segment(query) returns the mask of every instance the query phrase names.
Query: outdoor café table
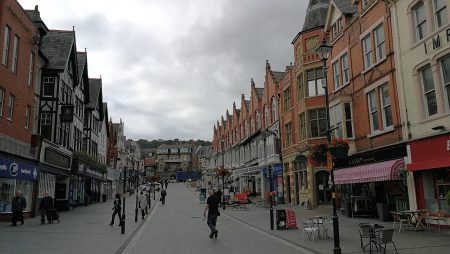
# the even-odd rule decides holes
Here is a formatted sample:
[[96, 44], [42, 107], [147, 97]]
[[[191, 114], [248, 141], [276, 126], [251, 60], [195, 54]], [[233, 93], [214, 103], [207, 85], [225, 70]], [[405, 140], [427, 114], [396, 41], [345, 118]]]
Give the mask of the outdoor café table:
[[422, 230], [424, 228], [424, 224], [423, 223], [425, 222], [424, 219], [420, 219], [419, 214], [425, 211], [419, 210], [405, 210], [400, 212], [410, 217], [410, 225], [413, 225], [413, 229], [416, 230], [417, 230], [418, 225], [423, 225], [421, 226]]
[[321, 239], [321, 232], [320, 234], [321, 229], [324, 230], [324, 228], [325, 218], [320, 216], [314, 216], [314, 218], [310, 218], [310, 221], [312, 221], [313, 226], [317, 227], [318, 229], [319, 227], [318, 234], [318, 238]]
[[[369, 224], [369, 230], [370, 234], [369, 243], [369, 253], [372, 253], [372, 243], [377, 244], [375, 240], [375, 239], [379, 237], [379, 231], [384, 228], [384, 226], [376, 224]], [[377, 249], [378, 251], [378, 247], [376, 247]]]

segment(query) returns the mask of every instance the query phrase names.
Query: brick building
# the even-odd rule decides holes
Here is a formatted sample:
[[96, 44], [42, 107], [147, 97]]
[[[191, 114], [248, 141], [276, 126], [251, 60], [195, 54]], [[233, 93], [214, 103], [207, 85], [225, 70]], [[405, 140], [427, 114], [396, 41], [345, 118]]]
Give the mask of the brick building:
[[1, 47], [0, 56], [1, 61], [0, 68], [0, 184], [0, 220], [9, 218], [11, 210], [11, 202], [16, 190], [21, 190], [27, 202], [26, 216], [32, 215], [35, 203], [34, 192], [36, 191], [39, 172], [36, 161], [37, 154], [31, 145], [32, 133], [34, 123], [33, 118], [36, 81], [36, 65], [38, 53], [37, 41], [39, 34], [32, 21], [17, 1], [13, 0], [0, 1], [0, 43]]

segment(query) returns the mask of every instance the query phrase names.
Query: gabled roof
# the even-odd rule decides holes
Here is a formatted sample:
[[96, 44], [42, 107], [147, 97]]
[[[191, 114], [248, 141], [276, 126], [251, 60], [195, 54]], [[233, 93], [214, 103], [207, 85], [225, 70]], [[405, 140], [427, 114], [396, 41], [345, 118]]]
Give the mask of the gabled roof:
[[87, 53], [85, 52], [77, 52], [78, 68], [79, 78], [81, 81], [83, 74], [85, 65], [87, 62]]
[[94, 79], [90, 78], [89, 81], [89, 102], [86, 106], [86, 108], [94, 109], [98, 107], [99, 99], [99, 98], [101, 95], [102, 82], [101, 79]]
[[357, 13], [357, 5], [353, 4], [352, 3], [353, 0], [332, 0], [335, 4], [338, 9], [344, 14], [352, 14]]
[[42, 39], [41, 49], [45, 56], [47, 57], [49, 61], [46, 66], [47, 70], [48, 69], [64, 70], [70, 58], [70, 55], [75, 42], [75, 31], [70, 31], [50, 30]]
[[276, 83], [279, 83], [283, 78], [285, 74], [285, 72], [272, 71], [273, 77]]
[[264, 89], [265, 88], [255, 88], [255, 89], [258, 99], [261, 99], [263, 97]]
[[250, 101], [248, 100], [244, 100], [245, 107], [248, 109], [250, 108]]
[[324, 26], [328, 8], [329, 2], [331, 0], [310, 0], [309, 3], [302, 31], [306, 31], [319, 27]]

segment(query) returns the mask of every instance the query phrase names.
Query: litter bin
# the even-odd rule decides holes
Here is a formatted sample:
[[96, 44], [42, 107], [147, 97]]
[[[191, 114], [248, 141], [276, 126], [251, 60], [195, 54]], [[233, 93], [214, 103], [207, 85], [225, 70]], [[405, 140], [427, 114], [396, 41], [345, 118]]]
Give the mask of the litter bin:
[[276, 210], [276, 229], [278, 230], [282, 230], [287, 228], [286, 225], [286, 210]]

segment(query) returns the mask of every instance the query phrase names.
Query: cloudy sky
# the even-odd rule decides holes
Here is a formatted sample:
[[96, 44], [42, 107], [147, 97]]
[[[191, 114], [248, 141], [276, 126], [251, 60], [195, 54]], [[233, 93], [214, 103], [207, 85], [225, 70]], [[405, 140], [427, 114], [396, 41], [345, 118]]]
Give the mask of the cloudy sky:
[[293, 58], [292, 40], [302, 27], [308, 0], [107, 0], [18, 0], [25, 9], [32, 9], [38, 4], [41, 17], [50, 29], [70, 30], [75, 27], [78, 52], [87, 49], [89, 73], [90, 78], [103, 77], [103, 100], [108, 103], [109, 117], [116, 123], [121, 117], [125, 123], [126, 138], [141, 139], [212, 139], [214, 123], [232, 107], [234, 101], [239, 105], [241, 93], [249, 98], [251, 77], [255, 80], [257, 87], [263, 87], [265, 60], [268, 59], [273, 70], [283, 71]]

